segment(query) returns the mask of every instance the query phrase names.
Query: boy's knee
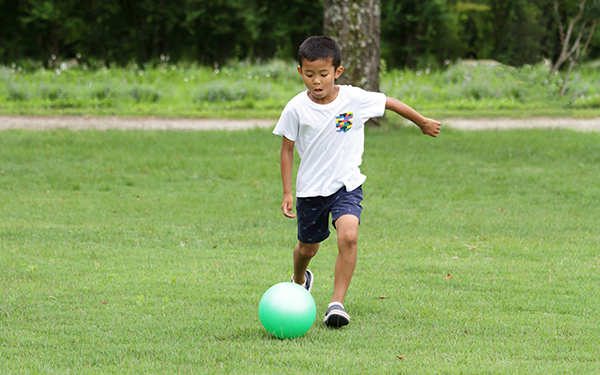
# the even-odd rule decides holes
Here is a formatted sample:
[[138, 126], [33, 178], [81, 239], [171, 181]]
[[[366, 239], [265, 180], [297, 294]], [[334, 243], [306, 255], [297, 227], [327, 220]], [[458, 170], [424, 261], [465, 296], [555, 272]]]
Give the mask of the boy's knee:
[[296, 250], [299, 255], [303, 258], [310, 258], [314, 257], [317, 253], [319, 248], [319, 244], [306, 244], [301, 242], [296, 246]]
[[358, 229], [352, 226], [347, 227], [339, 228], [337, 232], [338, 236], [338, 244], [344, 246], [356, 246], [358, 243]]
[[336, 222], [336, 226], [338, 242], [340, 245], [349, 246], [353, 246], [357, 245], [358, 241], [358, 232], [359, 220], [357, 217], [350, 215], [346, 215], [341, 217]]
[[338, 242], [346, 246], [356, 246], [358, 242], [358, 233], [356, 230], [348, 229], [347, 229], [342, 231], [338, 231]]

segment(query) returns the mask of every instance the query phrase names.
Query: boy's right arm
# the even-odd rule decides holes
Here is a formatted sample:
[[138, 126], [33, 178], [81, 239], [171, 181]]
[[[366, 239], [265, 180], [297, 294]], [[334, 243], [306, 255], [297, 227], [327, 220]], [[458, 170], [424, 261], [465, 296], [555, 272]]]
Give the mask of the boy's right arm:
[[284, 216], [291, 218], [295, 218], [296, 216], [292, 211], [294, 204], [294, 198], [292, 190], [292, 176], [293, 166], [294, 146], [294, 142], [283, 136], [280, 161], [281, 165], [281, 174], [283, 186], [283, 201], [281, 206]]

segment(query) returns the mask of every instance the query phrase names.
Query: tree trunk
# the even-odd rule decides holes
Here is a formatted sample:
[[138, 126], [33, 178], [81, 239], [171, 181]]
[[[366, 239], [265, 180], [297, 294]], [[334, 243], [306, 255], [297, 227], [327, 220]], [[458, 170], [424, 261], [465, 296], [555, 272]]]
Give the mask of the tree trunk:
[[560, 95], [563, 96], [565, 95], [566, 90], [570, 77], [570, 75], [572, 71], [572, 69], [576, 64], [574, 60], [571, 60], [569, 64], [568, 70], [566, 74], [562, 88], [560, 92]]
[[573, 67], [577, 64], [581, 56], [585, 56], [591, 40], [593, 36], [596, 25], [599, 22], [596, 20], [594, 20], [589, 33], [588, 38], [583, 47], [578, 47], [575, 53], [575, 57], [571, 59], [565, 79], [559, 95], [564, 96], [566, 91], [567, 87]]
[[[567, 60], [572, 59], [572, 55], [576, 52], [578, 56], [575, 62], [586, 55], [588, 43], [587, 41], [583, 51], [581, 51], [581, 44], [582, 40], [588, 33], [588, 41], [593, 36], [595, 27], [599, 19], [590, 18], [585, 11], [586, 4], [589, 0], [578, 0], [577, 6], [580, 10], [566, 21], [569, 23], [566, 32], [561, 18], [560, 7], [564, 0], [553, 0], [554, 10], [554, 14], [558, 23], [558, 28], [561, 44], [561, 52], [551, 69], [551, 74], [555, 74]], [[600, 6], [599, 0], [592, 0], [591, 7], [596, 7]], [[570, 41], [573, 36], [575, 41]]]
[[359, 87], [369, 91], [379, 91], [380, 38], [380, 0], [324, 0], [324, 34], [337, 41], [342, 48], [342, 65], [345, 71], [338, 80], [338, 84], [348, 84]]

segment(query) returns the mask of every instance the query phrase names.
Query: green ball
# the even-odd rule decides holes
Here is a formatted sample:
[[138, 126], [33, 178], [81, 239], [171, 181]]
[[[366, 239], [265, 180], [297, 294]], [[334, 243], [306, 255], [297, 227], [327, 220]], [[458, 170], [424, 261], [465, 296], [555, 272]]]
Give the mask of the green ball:
[[316, 317], [316, 306], [313, 297], [306, 289], [299, 285], [291, 282], [284, 282], [275, 285], [268, 289], [261, 298], [259, 305], [259, 318], [264, 328], [271, 334], [282, 339], [288, 339], [298, 337], [304, 335], [312, 326]]

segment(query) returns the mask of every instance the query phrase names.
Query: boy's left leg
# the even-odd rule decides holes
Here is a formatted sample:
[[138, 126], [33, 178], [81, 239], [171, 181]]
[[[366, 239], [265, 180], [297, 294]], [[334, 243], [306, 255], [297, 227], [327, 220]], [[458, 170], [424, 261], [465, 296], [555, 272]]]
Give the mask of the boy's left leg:
[[324, 324], [330, 327], [338, 328], [349, 324], [350, 320], [350, 316], [344, 309], [343, 302], [349, 287], [357, 261], [358, 230], [362, 208], [360, 204], [363, 198], [362, 188], [360, 187], [350, 191], [345, 190], [340, 190], [335, 197], [331, 210], [333, 223], [337, 231], [338, 255], [335, 266], [334, 285], [334, 292], [324, 319]]
[[344, 310], [343, 301], [348, 289], [355, 267], [357, 259], [357, 237], [359, 222], [359, 217], [349, 214], [340, 217], [336, 220], [335, 224], [338, 234], [338, 255], [335, 266], [334, 287], [334, 293], [324, 319], [324, 324], [330, 327], [337, 328], [347, 325], [350, 321], [350, 315]]
[[334, 293], [331, 302], [338, 302], [342, 304], [349, 287], [350, 283], [357, 261], [357, 252], [358, 236], [359, 218], [353, 215], [343, 215], [334, 223], [337, 230], [337, 234], [338, 254], [335, 266], [334, 285]]

